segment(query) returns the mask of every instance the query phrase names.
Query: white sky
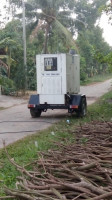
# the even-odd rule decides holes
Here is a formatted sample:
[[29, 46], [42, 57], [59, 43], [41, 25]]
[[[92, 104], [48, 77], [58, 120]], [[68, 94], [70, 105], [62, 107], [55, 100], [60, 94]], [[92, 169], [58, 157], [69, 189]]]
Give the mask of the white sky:
[[[107, 42], [111, 45], [109, 46], [112, 46], [112, 25], [108, 23], [108, 18], [104, 13], [101, 18], [100, 23], [99, 23], [101, 28], [103, 28], [104, 34], [103, 32], [103, 36], [106, 42]], [[3, 5], [4, 6], [6, 2], [6, 1], [7, 0], [0, 0], [0, 12], [1, 10], [3, 14]], [[2, 19], [0, 16], [0, 21], [2, 21]], [[5, 16], [7, 14], [5, 13], [4, 13]]]
[[108, 17], [104, 14], [103, 14], [100, 21], [100, 27], [103, 28], [103, 37], [105, 38], [106, 42], [108, 42], [112, 47], [112, 26], [108, 21]]

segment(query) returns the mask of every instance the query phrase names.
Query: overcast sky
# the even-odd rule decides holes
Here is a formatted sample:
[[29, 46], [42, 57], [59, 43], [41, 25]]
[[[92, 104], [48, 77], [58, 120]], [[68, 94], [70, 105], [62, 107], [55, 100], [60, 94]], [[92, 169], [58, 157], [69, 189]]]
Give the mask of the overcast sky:
[[104, 34], [103, 32], [103, 36], [108, 43], [112, 46], [112, 25], [108, 22], [108, 18], [104, 13], [101, 18], [100, 23], [101, 28], [103, 28]]
[[[108, 22], [108, 19], [106, 15], [102, 14], [104, 15], [101, 17], [100, 23], [101, 29], [102, 27], [104, 31], [103, 36], [106, 41], [112, 46], [112, 24], [111, 26]], [[7, 0], [0, 0], [0, 11], [1, 9], [3, 14], [3, 7], [6, 1]], [[5, 16], [5, 13], [4, 14]]]

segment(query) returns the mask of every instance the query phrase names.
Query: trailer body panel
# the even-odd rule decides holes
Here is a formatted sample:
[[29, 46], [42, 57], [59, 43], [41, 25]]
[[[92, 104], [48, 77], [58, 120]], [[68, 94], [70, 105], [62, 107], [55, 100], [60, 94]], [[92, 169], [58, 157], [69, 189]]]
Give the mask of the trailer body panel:
[[40, 104], [42, 104], [45, 102], [47, 102], [49, 104], [64, 104], [65, 102], [64, 95], [68, 93], [72, 94], [71, 93], [75, 94], [79, 92], [80, 90], [80, 82], [79, 84], [80, 78], [80, 70], [79, 59], [79, 55], [75, 55], [63, 54], [41, 54], [43, 55], [38, 55], [36, 56], [37, 76], [37, 91], [39, 95], [40, 100]]

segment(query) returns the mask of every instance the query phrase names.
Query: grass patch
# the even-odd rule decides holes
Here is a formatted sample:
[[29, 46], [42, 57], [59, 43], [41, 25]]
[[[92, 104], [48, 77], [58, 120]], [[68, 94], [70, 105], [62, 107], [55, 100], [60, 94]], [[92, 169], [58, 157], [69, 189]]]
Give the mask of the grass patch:
[[[21, 165], [25, 165], [30, 162], [35, 160], [36, 157], [37, 159], [37, 152], [40, 151], [45, 151], [49, 149], [54, 148], [54, 146], [53, 142], [59, 141], [64, 142], [64, 138], [69, 143], [75, 142], [75, 131], [77, 126], [86, 123], [90, 122], [94, 120], [99, 121], [111, 121], [112, 119], [112, 92], [108, 92], [110, 93], [105, 94], [98, 102], [88, 107], [88, 113], [86, 117], [84, 118], [76, 118], [76, 116], [67, 117], [58, 123], [43, 131], [41, 131], [33, 135], [27, 137], [13, 144], [8, 146], [7, 149], [10, 155], [17, 163]], [[15, 187], [16, 178], [19, 174], [19, 172], [17, 172], [15, 167], [11, 165], [6, 156], [4, 149], [1, 149], [0, 152], [0, 189], [1, 187], [0, 196], [4, 195], [2, 189], [4, 184], [11, 188]], [[67, 120], [68, 118], [70, 122], [68, 125]]]
[[105, 81], [112, 78], [112, 74], [104, 74], [100, 75], [97, 75], [93, 77], [86, 79], [88, 80], [82, 81], [81, 80], [81, 85], [87, 85], [92, 83], [101, 82]]
[[0, 110], [4, 110], [5, 108], [4, 107], [0, 107]]

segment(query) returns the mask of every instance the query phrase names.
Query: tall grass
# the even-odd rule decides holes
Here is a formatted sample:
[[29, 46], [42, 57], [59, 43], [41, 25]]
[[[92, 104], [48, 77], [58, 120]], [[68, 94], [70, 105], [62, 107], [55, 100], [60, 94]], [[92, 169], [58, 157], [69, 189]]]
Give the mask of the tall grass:
[[84, 81], [79, 82], [82, 84], [80, 85], [87, 85], [92, 83], [101, 82], [105, 81], [112, 78], [112, 74], [111, 73], [109, 74], [96, 75], [92, 77], [91, 77]]

